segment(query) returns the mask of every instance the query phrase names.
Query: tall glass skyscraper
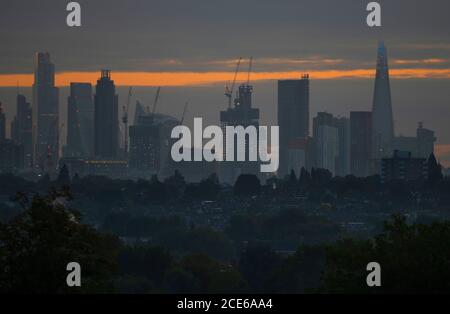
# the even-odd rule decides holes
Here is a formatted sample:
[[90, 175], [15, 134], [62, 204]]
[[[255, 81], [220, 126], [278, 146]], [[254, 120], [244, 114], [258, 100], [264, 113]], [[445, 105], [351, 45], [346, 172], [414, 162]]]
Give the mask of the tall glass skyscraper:
[[383, 42], [380, 42], [378, 49], [377, 64], [372, 112], [373, 158], [378, 159], [392, 155], [392, 144], [394, 136], [394, 128], [391, 97], [387, 51]]
[[67, 137], [67, 146], [65, 152], [65, 157], [92, 157], [94, 154], [94, 107], [92, 99], [92, 87], [90, 83], [71, 83], [70, 90], [70, 95], [68, 98], [68, 114]]
[[30, 168], [32, 165], [33, 148], [32, 141], [32, 111], [31, 104], [27, 102], [25, 95], [18, 94], [17, 97], [16, 111], [16, 115], [14, 119], [11, 124], [11, 137], [13, 141], [23, 146], [24, 152], [24, 164], [26, 168]]
[[118, 106], [118, 95], [116, 94], [114, 81], [111, 78], [111, 72], [108, 70], [102, 70], [100, 79], [97, 81], [96, 92], [94, 99], [95, 106], [94, 121], [94, 141], [95, 155], [100, 158], [107, 159], [114, 159], [118, 157], [119, 143], [119, 129]]
[[59, 90], [55, 86], [55, 69], [54, 65], [50, 60], [50, 54], [46, 52], [44, 53], [41, 52], [36, 54], [35, 65], [34, 83], [33, 88], [33, 105], [32, 110], [33, 144], [34, 152], [33, 156], [34, 166], [41, 171], [52, 173], [56, 170], [59, 152], [59, 121], [58, 117], [59, 111], [59, 105], [58, 101], [59, 95]]
[[301, 79], [293, 80], [284, 80], [278, 81], [278, 123], [280, 130], [280, 145], [279, 149], [280, 155], [280, 159], [279, 176], [286, 176], [291, 170], [289, 167], [289, 150], [292, 143], [301, 140], [307, 140], [309, 133], [309, 122], [310, 118], [309, 111], [309, 75], [303, 75]]

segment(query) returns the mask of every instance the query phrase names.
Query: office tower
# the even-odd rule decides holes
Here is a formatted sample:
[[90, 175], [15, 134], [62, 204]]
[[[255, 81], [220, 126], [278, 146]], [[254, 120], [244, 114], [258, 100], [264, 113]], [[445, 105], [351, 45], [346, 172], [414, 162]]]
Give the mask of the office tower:
[[434, 151], [434, 146], [436, 139], [434, 131], [424, 128], [422, 123], [419, 123], [419, 127], [417, 129], [415, 137], [409, 136], [399, 136], [394, 138], [393, 143], [393, 149], [398, 151], [411, 152], [413, 157], [424, 158], [428, 158]]
[[280, 135], [279, 144], [280, 161], [279, 174], [284, 176], [290, 173], [289, 164], [289, 147], [292, 142], [300, 142], [308, 137], [309, 133], [309, 75], [304, 75], [301, 79], [295, 80], [284, 80], [278, 81], [278, 123]]
[[156, 122], [152, 114], [146, 114], [139, 102], [136, 103], [136, 114], [134, 123], [135, 124], [129, 127], [130, 141], [129, 155], [130, 161], [130, 167], [134, 169], [148, 172], [148, 175], [158, 173], [160, 166], [160, 141], [159, 126]]
[[67, 145], [64, 153], [65, 157], [92, 157], [94, 154], [94, 108], [92, 98], [92, 86], [88, 83], [71, 83], [70, 90], [70, 95], [68, 98], [68, 112], [67, 135]]
[[111, 80], [110, 71], [108, 70], [102, 70], [100, 79], [97, 81], [96, 92], [94, 99], [95, 106], [94, 123], [94, 145], [96, 157], [106, 159], [114, 159], [118, 157], [119, 141], [118, 99], [118, 96], [115, 91], [114, 81]]
[[30, 103], [28, 103], [25, 96], [18, 94], [17, 96], [16, 111], [16, 115], [13, 120], [11, 124], [11, 137], [13, 141], [23, 146], [24, 154], [24, 164], [26, 168], [32, 167], [33, 146], [32, 143], [32, 111]]
[[392, 157], [387, 158], [383, 158], [381, 162], [381, 176], [382, 182], [387, 182], [400, 180], [403, 181], [409, 181], [422, 180], [428, 178], [428, 166], [426, 158], [416, 158], [412, 156], [411, 152], [403, 152], [396, 150], [393, 153]]
[[41, 52], [36, 54], [33, 93], [32, 121], [33, 143], [33, 162], [35, 167], [41, 171], [52, 173], [56, 171], [56, 167], [58, 159], [59, 147], [59, 123], [58, 114], [59, 110], [58, 102], [59, 90], [55, 86], [55, 68], [53, 64], [50, 60], [50, 54]]
[[337, 158], [336, 163], [336, 175], [343, 177], [350, 174], [350, 119], [343, 117], [335, 118], [335, 124], [338, 131], [338, 135], [339, 149]]
[[[227, 145], [226, 126], [241, 126], [245, 128], [249, 126], [255, 126], [258, 131], [259, 124], [259, 109], [252, 108], [252, 98], [253, 86], [246, 84], [239, 85], [238, 95], [234, 102], [234, 107], [229, 108], [225, 111], [220, 111], [220, 121], [224, 136], [224, 148]], [[245, 148], [237, 147], [237, 138], [235, 135], [234, 144], [235, 142], [234, 158], [234, 162], [227, 161], [226, 150], [223, 151], [224, 160], [221, 164], [220, 175], [222, 182], [233, 184], [240, 174], [252, 174], [259, 175], [260, 163], [253, 161], [249, 161], [249, 157], [251, 150], [256, 150], [256, 154], [258, 151], [258, 144], [250, 146], [248, 140], [246, 139]], [[237, 151], [244, 149], [245, 151], [245, 161], [237, 161]]]
[[423, 123], [419, 123], [419, 126], [416, 133], [417, 139], [417, 157], [423, 158], [427, 158], [428, 159], [433, 152], [434, 154], [434, 145], [436, 141], [436, 139], [434, 131], [427, 129], [423, 127]]
[[411, 152], [411, 153], [413, 157], [417, 157], [417, 145], [418, 145], [416, 137], [399, 135], [401, 136], [398, 136], [394, 137], [393, 142], [392, 148], [395, 152], [395, 150], [406, 152]]
[[0, 142], [3, 142], [6, 138], [6, 117], [4, 112], [3, 111], [2, 103], [0, 101]]
[[311, 171], [314, 166], [315, 168], [315, 142], [313, 137], [307, 137], [306, 141], [305, 150], [305, 166], [306, 170]]
[[350, 150], [350, 156], [351, 174], [352, 174], [358, 177], [365, 177], [370, 175], [371, 173], [372, 147], [373, 149], [372, 140], [372, 112], [356, 111], [350, 113], [350, 133], [351, 139]]
[[297, 176], [299, 176], [302, 168], [308, 169], [308, 142], [309, 138], [298, 138], [298, 139], [290, 141], [288, 147], [288, 152], [287, 150], [288, 155], [287, 162], [288, 169], [293, 170]]
[[374, 93], [372, 113], [372, 126], [373, 130], [372, 133], [373, 139], [372, 144], [374, 145], [373, 152], [373, 157], [376, 159], [392, 155], [392, 143], [394, 136], [394, 129], [391, 96], [389, 74], [387, 50], [382, 41], [379, 45], [378, 50], [376, 73]]
[[[172, 141], [171, 136], [171, 132], [174, 127], [180, 125], [180, 121], [170, 116], [150, 113], [144, 110], [143, 106], [137, 101], [135, 114], [134, 123], [129, 129], [130, 139], [129, 164], [132, 171], [137, 171], [137, 175], [149, 178], [156, 173], [160, 177], [164, 177], [166, 168], [170, 166], [168, 163], [170, 156], [171, 145], [169, 145]], [[168, 177], [174, 173], [169, 170]]]
[[336, 169], [337, 159], [339, 155], [339, 131], [336, 125], [336, 120], [331, 113], [319, 112], [317, 116], [313, 120], [313, 133], [315, 152], [315, 167], [329, 170], [334, 176], [336, 173]]

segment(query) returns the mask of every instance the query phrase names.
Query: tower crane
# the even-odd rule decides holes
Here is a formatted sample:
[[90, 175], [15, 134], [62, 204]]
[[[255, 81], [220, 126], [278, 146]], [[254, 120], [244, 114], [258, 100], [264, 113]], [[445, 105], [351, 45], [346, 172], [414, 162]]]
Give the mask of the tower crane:
[[250, 77], [252, 72], [253, 62], [253, 56], [251, 56], [249, 60], [248, 76], [247, 77], [247, 85], [251, 84], [250, 83]]
[[230, 89], [228, 85], [226, 87], [225, 95], [228, 99], [228, 108], [231, 108], [232, 98], [233, 93], [237, 77], [242, 59], [242, 57], [240, 57], [237, 63], [236, 69], [234, 75], [234, 76], [231, 87]]
[[128, 151], [128, 114], [130, 102], [132, 94], [132, 87], [130, 87], [128, 92], [127, 101], [125, 106], [123, 106], [123, 113], [122, 120], [125, 129], [124, 134], [125, 139], [124, 140], [124, 150], [126, 155]]
[[159, 88], [157, 89], [153, 105], [153, 106], [152, 114], [153, 120], [156, 112], [157, 105], [160, 97], [160, 95], [161, 87], [157, 87]]
[[183, 125], [184, 120], [188, 105], [188, 102], [186, 102], [184, 107], [180, 123], [180, 125]]

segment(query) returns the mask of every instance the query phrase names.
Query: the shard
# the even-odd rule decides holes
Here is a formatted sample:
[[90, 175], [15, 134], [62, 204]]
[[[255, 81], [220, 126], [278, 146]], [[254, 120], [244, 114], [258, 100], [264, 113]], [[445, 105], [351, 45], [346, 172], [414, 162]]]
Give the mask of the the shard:
[[387, 50], [382, 41], [378, 48], [377, 65], [372, 112], [372, 122], [373, 148], [374, 159], [378, 159], [392, 155], [392, 144], [394, 136], [394, 126], [392, 109], [391, 96]]

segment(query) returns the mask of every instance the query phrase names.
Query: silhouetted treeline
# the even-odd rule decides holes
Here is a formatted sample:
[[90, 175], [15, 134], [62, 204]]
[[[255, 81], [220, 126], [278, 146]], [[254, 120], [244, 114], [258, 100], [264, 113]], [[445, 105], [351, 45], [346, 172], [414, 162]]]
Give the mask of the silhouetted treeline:
[[[386, 223], [382, 233], [372, 239], [342, 239], [334, 244], [310, 246], [299, 246], [296, 252], [288, 254], [277, 252], [263, 244], [247, 245], [240, 250], [234, 259], [227, 261], [218, 259], [203, 253], [192, 253], [180, 256], [163, 247], [144, 244], [128, 245], [114, 236], [107, 235], [81, 223], [78, 212], [70, 209], [65, 205], [72, 198], [69, 193], [54, 192], [47, 196], [35, 196], [31, 200], [21, 193], [17, 199], [24, 212], [6, 224], [0, 224], [0, 292], [33, 293], [100, 293], [109, 292], [132, 293], [324, 293], [447, 293], [450, 288], [450, 222], [440, 222], [429, 225], [414, 224], [409, 226], [403, 217], [395, 216]], [[382, 266], [382, 286], [375, 289], [368, 288], [366, 282], [366, 265], [374, 260]], [[73, 261], [78, 262], [82, 268], [82, 287], [68, 288], [66, 284], [66, 264]]]

